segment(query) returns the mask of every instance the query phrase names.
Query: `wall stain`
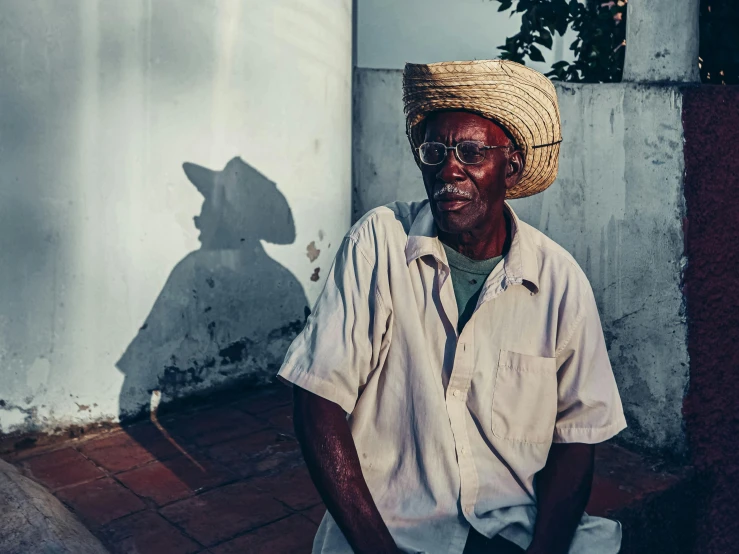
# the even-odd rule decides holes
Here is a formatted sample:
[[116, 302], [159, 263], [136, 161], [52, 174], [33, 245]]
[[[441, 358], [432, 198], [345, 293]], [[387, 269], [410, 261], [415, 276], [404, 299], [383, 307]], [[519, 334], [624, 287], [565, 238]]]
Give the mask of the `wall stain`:
[[191, 360], [192, 365], [184, 369], [174, 364], [164, 368], [163, 374], [159, 377], [158, 381], [159, 389], [167, 393], [172, 396], [177, 396], [177, 391], [183, 387], [195, 385], [205, 382], [205, 374], [208, 368], [204, 364], [200, 364], [195, 360]]
[[[187, 367], [183, 368], [176, 356], [172, 356], [170, 364], [165, 367], [162, 375], [158, 380], [158, 386], [163, 393], [175, 397], [182, 388], [203, 383], [209, 374], [209, 371], [217, 365], [221, 368], [217, 372], [223, 376], [230, 376], [242, 366], [247, 366], [254, 362], [250, 357], [250, 351], [254, 349], [256, 343], [247, 337], [243, 337], [218, 350], [219, 360], [208, 356], [202, 363], [194, 359], [188, 360]], [[266, 335], [267, 341], [289, 344], [302, 329], [305, 324], [305, 319], [296, 319], [288, 323], [272, 330]], [[266, 367], [270, 372], [276, 372], [279, 364], [272, 362], [267, 362]]]
[[236, 363], [244, 360], [249, 348], [254, 343], [249, 339], [244, 337], [219, 350], [219, 356], [221, 356], [221, 365]]
[[[0, 408], [7, 411], [11, 411], [16, 410], [24, 415], [25, 423], [25, 427], [31, 430], [35, 430], [36, 427], [39, 426], [40, 420], [38, 416], [38, 408], [35, 406], [25, 407], [2, 400], [0, 400]], [[6, 430], [2, 432], [8, 432]]]
[[614, 134], [614, 128], [615, 110], [613, 109], [611, 109], [610, 114], [610, 122], [611, 134]]
[[311, 281], [316, 282], [318, 281], [320, 277], [319, 278], [320, 267], [316, 267], [314, 271], [310, 278]]
[[[268, 335], [268, 340], [273, 340], [283, 338], [291, 340], [301, 332], [305, 324], [304, 320], [297, 319], [287, 324], [272, 330]], [[310, 312], [308, 308], [307, 309], [306, 319]]]
[[319, 257], [321, 250], [316, 248], [315, 241], [311, 241], [307, 247], [307, 256], [312, 263]]

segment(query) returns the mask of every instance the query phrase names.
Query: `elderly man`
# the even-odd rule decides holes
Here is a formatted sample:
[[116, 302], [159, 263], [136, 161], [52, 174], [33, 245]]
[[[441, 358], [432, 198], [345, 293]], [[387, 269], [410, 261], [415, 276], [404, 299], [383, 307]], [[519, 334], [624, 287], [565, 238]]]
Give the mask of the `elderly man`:
[[429, 199], [420, 203], [396, 203], [370, 211], [345, 236], [323, 291], [302, 333], [291, 346], [278, 376], [294, 385], [295, 427], [311, 476], [328, 509], [314, 541], [313, 553], [450, 553], [611, 554], [619, 551], [621, 531], [618, 522], [584, 515], [593, 475], [593, 445], [612, 437], [626, 426], [592, 291], [584, 273], [567, 251], [518, 218], [505, 199], [526, 197], [547, 189], [556, 176], [561, 135], [556, 93], [548, 79], [529, 68], [501, 60], [405, 65], [404, 90], [407, 133]]

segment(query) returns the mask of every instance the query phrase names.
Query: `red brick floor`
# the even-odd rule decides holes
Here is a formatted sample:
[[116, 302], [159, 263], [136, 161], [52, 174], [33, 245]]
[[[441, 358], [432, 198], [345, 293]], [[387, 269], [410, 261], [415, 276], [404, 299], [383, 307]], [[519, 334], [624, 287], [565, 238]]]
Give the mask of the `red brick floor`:
[[[27, 475], [51, 489], [114, 554], [157, 554], [308, 553], [325, 509], [309, 477], [293, 433], [290, 389], [280, 385], [243, 394], [240, 400], [206, 406], [160, 418], [159, 425], [148, 421], [85, 439], [76, 439], [54, 446], [21, 451], [6, 457]], [[651, 469], [640, 456], [613, 445], [601, 445], [597, 451], [596, 473], [588, 513], [595, 515], [619, 515], [619, 511], [674, 486], [680, 477]]]
[[7, 457], [27, 475], [49, 488], [115, 554], [159, 554], [310, 553], [313, 538], [325, 510], [310, 480], [293, 433], [289, 388], [280, 385], [246, 394], [241, 400], [224, 405], [208, 406], [160, 418], [161, 429], [151, 422], [140, 423], [86, 440], [73, 440], [49, 449], [22, 451]]

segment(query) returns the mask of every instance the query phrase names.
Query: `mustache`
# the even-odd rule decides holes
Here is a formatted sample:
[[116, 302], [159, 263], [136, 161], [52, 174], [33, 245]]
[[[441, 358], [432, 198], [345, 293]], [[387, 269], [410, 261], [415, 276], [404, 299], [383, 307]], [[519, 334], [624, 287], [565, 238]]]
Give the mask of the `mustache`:
[[459, 196], [472, 200], [472, 195], [468, 192], [463, 190], [454, 185], [449, 183], [445, 183], [443, 187], [434, 193], [433, 198], [435, 200], [437, 200], [443, 196], [448, 194], [451, 195]]

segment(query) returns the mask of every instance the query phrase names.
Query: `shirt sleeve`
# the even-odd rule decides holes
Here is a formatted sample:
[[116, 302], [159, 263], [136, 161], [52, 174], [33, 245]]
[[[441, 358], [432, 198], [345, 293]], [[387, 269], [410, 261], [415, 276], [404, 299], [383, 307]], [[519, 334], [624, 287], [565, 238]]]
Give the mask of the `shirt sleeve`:
[[553, 443], [579, 443], [596, 444], [611, 438], [626, 427], [626, 423], [620, 398], [608, 355], [600, 320], [592, 291], [588, 283], [580, 297], [578, 314], [564, 345], [557, 350], [556, 358], [558, 370], [558, 411]]
[[387, 317], [385, 308], [376, 290], [376, 269], [352, 236], [347, 236], [343, 241], [326, 280], [325, 285], [303, 330], [289, 347], [285, 360], [277, 375], [281, 381], [300, 387], [339, 405], [348, 413], [352, 412], [360, 393], [374, 369], [381, 365], [382, 355], [387, 349], [385, 343]]

